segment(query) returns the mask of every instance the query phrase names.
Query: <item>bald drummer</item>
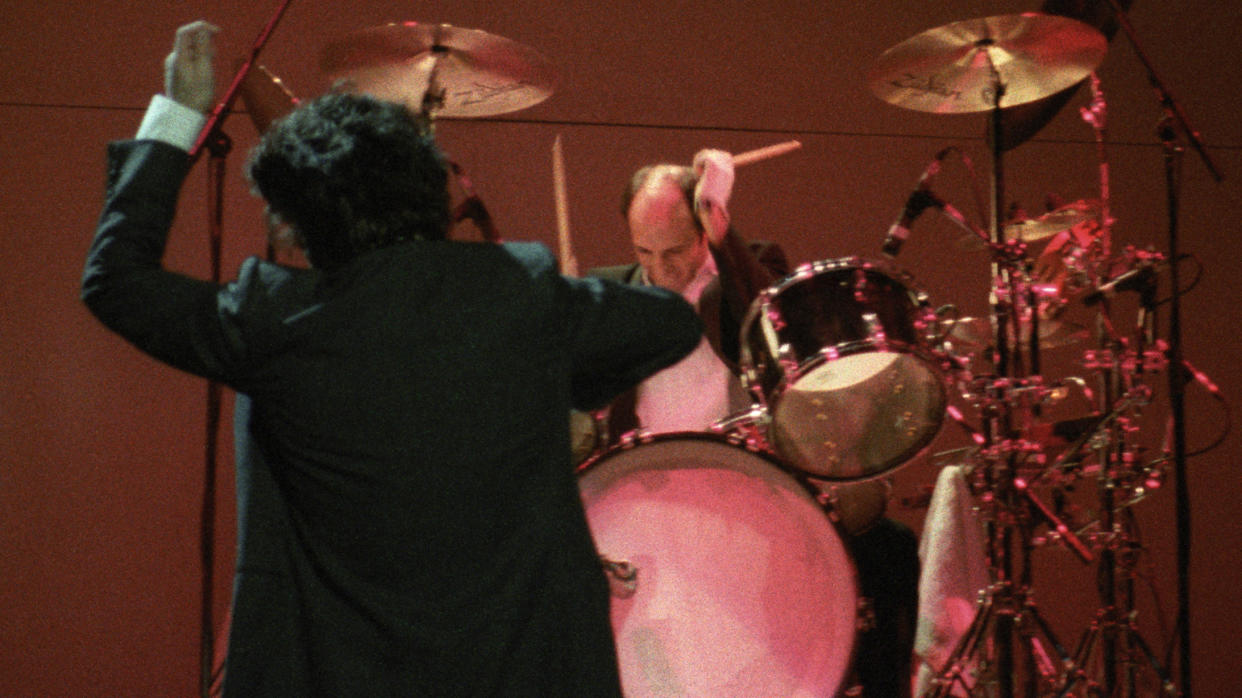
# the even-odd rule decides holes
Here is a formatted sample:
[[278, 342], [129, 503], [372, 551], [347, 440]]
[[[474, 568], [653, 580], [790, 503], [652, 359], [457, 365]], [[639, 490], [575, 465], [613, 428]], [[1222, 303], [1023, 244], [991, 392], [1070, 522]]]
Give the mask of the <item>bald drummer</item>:
[[697, 309], [705, 325], [705, 335], [698, 348], [679, 363], [655, 375], [613, 403], [608, 415], [608, 433], [615, 438], [638, 427], [653, 433], [706, 430], [710, 425], [751, 404], [736, 375], [741, 324], [753, 298], [789, 271], [784, 251], [772, 243], [749, 244], [732, 226], [728, 206], [735, 178], [733, 157], [723, 150], [705, 149], [696, 154], [691, 166], [666, 163], [645, 166], [633, 173], [620, 205], [636, 260], [632, 264], [591, 269], [587, 274], [639, 286], [658, 286], [677, 292]]

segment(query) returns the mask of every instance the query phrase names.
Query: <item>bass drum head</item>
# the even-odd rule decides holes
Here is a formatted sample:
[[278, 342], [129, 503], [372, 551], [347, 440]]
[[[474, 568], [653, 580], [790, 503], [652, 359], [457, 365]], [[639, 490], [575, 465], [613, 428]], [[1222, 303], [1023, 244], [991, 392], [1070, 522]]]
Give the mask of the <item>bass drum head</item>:
[[712, 434], [667, 434], [637, 446], [609, 451], [583, 467], [579, 486], [598, 551], [607, 561], [627, 563], [638, 571], [634, 593], [623, 599], [613, 593], [611, 614], [624, 691], [629, 696], [831, 696], [839, 689], [849, 667], [855, 634], [858, 591], [854, 565], [837, 530], [808, 490], [766, 457], [732, 445]]

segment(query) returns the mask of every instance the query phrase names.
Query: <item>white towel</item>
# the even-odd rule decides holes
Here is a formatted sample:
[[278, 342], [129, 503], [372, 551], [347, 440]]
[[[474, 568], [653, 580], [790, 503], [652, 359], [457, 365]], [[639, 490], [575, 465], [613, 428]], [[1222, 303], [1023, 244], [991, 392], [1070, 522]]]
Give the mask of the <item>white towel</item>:
[[[919, 547], [921, 566], [918, 615], [914, 650], [919, 663], [914, 694], [921, 697], [931, 686], [931, 682], [950, 658], [958, 642], [969, 628], [976, 614], [979, 592], [989, 584], [983, 530], [973, 508], [973, 499], [966, 481], [967, 471], [963, 466], [946, 466], [939, 474], [926, 517]], [[952, 695], [967, 695], [956, 689]]]

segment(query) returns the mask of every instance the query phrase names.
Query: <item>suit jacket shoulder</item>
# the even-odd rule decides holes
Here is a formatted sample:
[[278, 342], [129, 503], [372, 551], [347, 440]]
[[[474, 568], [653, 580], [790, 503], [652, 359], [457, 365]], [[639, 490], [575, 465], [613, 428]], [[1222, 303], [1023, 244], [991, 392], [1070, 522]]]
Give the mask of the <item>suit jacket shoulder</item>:
[[587, 271], [587, 276], [604, 279], [611, 281], [633, 285], [639, 283], [640, 275], [640, 266], [636, 263], [602, 267], [597, 267]]

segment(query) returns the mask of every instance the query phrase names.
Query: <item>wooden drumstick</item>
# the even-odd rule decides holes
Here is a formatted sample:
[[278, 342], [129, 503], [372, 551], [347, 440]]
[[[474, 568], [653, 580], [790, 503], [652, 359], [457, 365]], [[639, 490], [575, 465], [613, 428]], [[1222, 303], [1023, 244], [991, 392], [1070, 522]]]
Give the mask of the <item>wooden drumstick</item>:
[[735, 167], [747, 165], [788, 153], [801, 148], [801, 142], [796, 140], [787, 141], [733, 155], [733, 163]]
[[562, 274], [567, 276], [578, 277], [578, 266], [576, 258], [572, 252], [563, 151], [560, 134], [556, 134], [552, 148], [553, 181], [558, 235], [558, 256]]

